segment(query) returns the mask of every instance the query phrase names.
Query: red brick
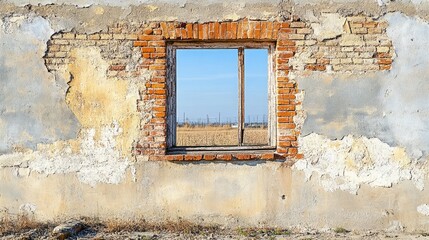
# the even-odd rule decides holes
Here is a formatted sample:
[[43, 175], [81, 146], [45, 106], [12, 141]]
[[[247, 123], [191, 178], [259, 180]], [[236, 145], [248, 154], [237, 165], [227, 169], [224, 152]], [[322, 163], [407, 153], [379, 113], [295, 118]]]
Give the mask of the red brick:
[[292, 102], [290, 100], [284, 99], [278, 99], [277, 102], [278, 105], [288, 105]]
[[165, 22], [161, 22], [160, 24], [162, 31], [163, 37], [167, 39], [169, 38], [168, 27], [166, 23]]
[[208, 24], [202, 24], [202, 37], [203, 35], [202, 39], [204, 40], [207, 40], [209, 36], [209, 28]]
[[158, 35], [139, 35], [138, 38], [138, 40], [149, 41], [153, 41], [162, 40], [163, 38], [162, 36]]
[[156, 52], [159, 53], [165, 53], [166, 52], [166, 48], [164, 47], [156, 47]]
[[279, 117], [278, 119], [277, 117], [277, 122], [280, 123], [289, 123], [293, 122], [293, 119], [289, 117]]
[[294, 111], [287, 111], [283, 112], [278, 112], [277, 115], [279, 117], [292, 117], [296, 115], [296, 112]]
[[296, 125], [293, 123], [279, 123], [278, 126], [280, 129], [295, 129]]
[[279, 100], [292, 99], [296, 99], [296, 96], [293, 94], [279, 94], [277, 95]]
[[232, 160], [232, 155], [230, 154], [217, 154], [216, 157], [216, 159], [220, 160], [224, 160], [228, 161]]
[[150, 41], [146, 44], [149, 46], [161, 47], [165, 46], [165, 41]]
[[282, 141], [296, 141], [297, 137], [295, 136], [279, 136], [279, 140]]
[[165, 58], [166, 56], [166, 54], [164, 53], [151, 53], [151, 58]]
[[234, 157], [238, 160], [250, 160], [251, 158], [250, 154], [235, 154]]
[[206, 154], [203, 156], [203, 160], [215, 160], [216, 159], [216, 155], [210, 154]]
[[280, 46], [294, 46], [295, 44], [295, 42], [290, 40], [279, 40], [278, 42], [277, 40], [277, 45]]
[[265, 153], [267, 154], [262, 154], [261, 157], [261, 159], [266, 160], [270, 160], [274, 159], [274, 153]]
[[200, 155], [185, 155], [184, 158], [185, 161], [195, 161], [202, 160], [202, 157], [204, 156]]
[[236, 39], [237, 37], [237, 33], [238, 23], [236, 22], [232, 22], [231, 25], [231, 37], [232, 39]]
[[166, 66], [164, 65], [150, 65], [149, 68], [149, 70], [162, 70], [166, 69]]
[[390, 70], [391, 69], [391, 65], [380, 65], [379, 68], [381, 70]]
[[161, 112], [165, 112], [166, 111], [166, 107], [165, 106], [163, 107], [153, 107], [152, 110], [154, 111]]
[[277, 110], [280, 111], [295, 111], [296, 108], [295, 105], [279, 105], [281, 106], [277, 106]]
[[188, 23], [187, 25], [186, 23], [187, 38], [193, 38], [193, 24]]
[[171, 161], [179, 161], [183, 160], [184, 156], [182, 155], [167, 155], [163, 156], [164, 158], [164, 160]]
[[153, 47], [142, 47], [141, 49], [142, 53], [153, 53], [157, 50]]
[[193, 39], [198, 39], [199, 37], [199, 24], [193, 24]]
[[384, 64], [382, 65], [390, 64], [392, 63], [392, 59], [390, 58], [379, 58], [378, 61], [379, 64]]
[[202, 40], [203, 38], [203, 24], [198, 24], [198, 39]]
[[154, 82], [166, 82], [166, 78], [164, 77], [153, 77], [151, 80]]
[[296, 148], [289, 148], [288, 150], [288, 154], [297, 154], [298, 153], [298, 149]]
[[226, 23], [227, 25], [226, 29], [227, 27], [226, 38], [227, 39], [232, 39], [232, 29], [231, 22], [228, 22]]
[[133, 44], [134, 47], [144, 47], [148, 46], [148, 42], [146, 41], [134, 41]]
[[208, 38], [211, 39], [215, 39], [215, 32], [214, 25], [216, 25], [212, 22], [210, 23], [209, 24], [209, 31], [208, 29], [209, 33]]
[[214, 37], [215, 39], [219, 39], [221, 38], [220, 35], [220, 23], [216, 22], [214, 24]]
[[175, 39], [181, 39], [182, 37], [182, 29], [180, 28], [175, 28], [175, 32], [174, 36], [175, 34]]
[[266, 39], [267, 37], [267, 31], [268, 33], [267, 26], [267, 22], [263, 21], [262, 23], [261, 21], [261, 27], [260, 25], [261, 31], [261, 33], [260, 38], [262, 39]]
[[291, 142], [289, 141], [279, 141], [277, 145], [280, 147], [290, 147], [291, 146]]
[[266, 33], [266, 38], [271, 39], [273, 38], [272, 33], [273, 35], [273, 22], [267, 22]]

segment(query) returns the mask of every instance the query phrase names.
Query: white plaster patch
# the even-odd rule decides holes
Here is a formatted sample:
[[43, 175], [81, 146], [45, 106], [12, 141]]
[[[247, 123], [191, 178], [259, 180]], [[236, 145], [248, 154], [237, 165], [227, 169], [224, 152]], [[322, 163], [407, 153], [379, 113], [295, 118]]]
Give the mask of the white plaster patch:
[[304, 172], [308, 181], [314, 173], [317, 173], [322, 187], [327, 191], [341, 190], [356, 194], [361, 184], [367, 184], [373, 187], [391, 187], [392, 185], [404, 180], [412, 180], [419, 190], [423, 190], [424, 186], [423, 180], [425, 176], [423, 167], [414, 161], [412, 161], [402, 148], [392, 147], [376, 138], [354, 137], [350, 135], [345, 137], [341, 140], [331, 140], [326, 137], [313, 133], [307, 136], [299, 138], [300, 150], [304, 155], [304, 159], [297, 161], [293, 167], [296, 170], [300, 170]]
[[23, 214], [31, 215], [34, 214], [37, 208], [37, 206], [35, 204], [31, 203], [26, 203], [21, 205], [20, 204], [19, 211]]
[[42, 150], [34, 152], [34, 160], [29, 162], [29, 168], [33, 171], [47, 175], [76, 172], [79, 180], [84, 183], [94, 186], [98, 183], [104, 183], [117, 184], [121, 182], [125, 176], [126, 170], [130, 165], [130, 161], [126, 158], [122, 157], [119, 151], [115, 147], [116, 145], [115, 136], [119, 135], [121, 130], [117, 124], [112, 124], [112, 126], [102, 128], [99, 141], [95, 141], [95, 129], [90, 129], [82, 130], [80, 138], [81, 140], [80, 151], [77, 155], [72, 153], [70, 146], [65, 149], [56, 150], [52, 152]]
[[418, 212], [423, 215], [428, 216], [429, 216], [429, 205], [427, 204], [421, 204], [423, 205], [419, 205], [417, 208], [417, 212]]
[[322, 41], [328, 39], [332, 39], [342, 35], [344, 31], [343, 30], [343, 26], [345, 22], [346, 19], [339, 14], [337, 13], [322, 13], [321, 17], [319, 18], [319, 22], [315, 22], [311, 23], [311, 25], [314, 31], [314, 36], [318, 39], [316, 40]]
[[[95, 140], [95, 129], [86, 129], [82, 130], [79, 137], [80, 141], [80, 152], [74, 154], [70, 145], [63, 148], [53, 148], [49, 145], [39, 146], [39, 150], [32, 152], [7, 154], [0, 156], [0, 167], [17, 167], [20, 172], [16, 175], [22, 175], [22, 173], [29, 175], [27, 171], [22, 172], [21, 168], [27, 169], [42, 174], [50, 175], [55, 174], [76, 173], [79, 180], [84, 183], [94, 186], [98, 183], [118, 184], [124, 179], [126, 171], [129, 167], [134, 171], [128, 158], [122, 156], [120, 152], [115, 148], [116, 144], [115, 137], [122, 133], [118, 125], [114, 123], [112, 126], [106, 126], [101, 129], [101, 135], [98, 141]], [[26, 162], [25, 167], [21, 164]], [[7, 160], [3, 163], [2, 159]]]
[[404, 228], [401, 222], [396, 220], [395, 220], [391, 222], [389, 227], [384, 231], [388, 232], [400, 232], [404, 231]]

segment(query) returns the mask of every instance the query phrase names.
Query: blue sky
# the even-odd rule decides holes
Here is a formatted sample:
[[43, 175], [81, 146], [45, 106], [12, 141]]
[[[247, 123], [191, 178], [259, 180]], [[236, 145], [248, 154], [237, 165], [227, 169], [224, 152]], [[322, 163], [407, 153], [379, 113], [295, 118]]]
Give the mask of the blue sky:
[[[221, 114], [221, 122], [233, 122], [237, 121], [238, 101], [238, 49], [178, 49], [176, 54], [177, 64], [177, 113], [178, 121], [183, 122], [183, 113], [189, 121], [206, 121], [208, 115], [211, 121], [218, 121], [218, 115]], [[245, 49], [245, 121], [255, 122], [257, 118], [260, 122], [262, 117], [267, 115], [268, 106], [267, 89], [267, 75], [268, 51], [265, 49]]]

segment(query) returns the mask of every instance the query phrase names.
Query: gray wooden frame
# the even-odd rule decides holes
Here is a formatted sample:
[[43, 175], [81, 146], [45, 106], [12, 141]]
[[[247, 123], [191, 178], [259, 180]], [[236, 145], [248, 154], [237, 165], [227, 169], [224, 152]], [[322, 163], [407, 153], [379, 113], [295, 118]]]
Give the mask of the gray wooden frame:
[[[275, 74], [276, 70], [275, 63], [275, 41], [239, 41], [229, 42], [225, 41], [207, 42], [183, 41], [167, 42], [167, 131], [167, 152], [209, 151], [234, 151], [257, 150], [273, 150], [276, 148], [277, 132], [276, 109], [276, 87]], [[239, 144], [236, 146], [203, 146], [181, 147], [176, 147], [176, 79], [176, 49], [238, 49], [239, 67], [238, 72], [239, 88], [238, 99], [239, 103], [238, 107], [239, 123], [238, 136]], [[265, 146], [242, 146], [243, 139], [244, 121], [244, 49], [268, 49], [268, 139], [268, 144]]]

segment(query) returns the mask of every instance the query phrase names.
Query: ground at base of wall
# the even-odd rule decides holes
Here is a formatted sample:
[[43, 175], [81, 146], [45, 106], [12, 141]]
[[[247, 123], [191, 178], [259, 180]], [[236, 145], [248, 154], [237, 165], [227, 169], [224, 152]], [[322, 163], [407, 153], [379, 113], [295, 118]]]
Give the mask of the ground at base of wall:
[[[318, 239], [423, 239], [429, 239], [429, 233], [408, 233], [400, 231], [373, 231], [369, 230], [360, 232], [352, 231], [339, 227], [332, 229], [322, 229], [316, 230], [303, 227], [295, 227], [287, 229], [279, 228], [228, 228], [217, 226], [203, 226], [180, 220], [176, 222], [170, 222], [154, 224], [138, 221], [125, 222], [117, 220], [101, 222], [92, 219], [87, 221], [79, 221], [73, 220], [72, 223], [57, 224], [51, 223], [39, 223], [28, 221], [27, 218], [25, 222], [0, 222], [0, 240], [19, 239], [25, 240], [30, 239], [108, 239], [116, 240], [123, 239], [134, 239], [138, 240], [155, 239], [208, 239], [213, 240], [217, 239], [222, 240], [243, 239], [299, 239], [303, 240]], [[15, 226], [9, 229], [8, 226]]]

